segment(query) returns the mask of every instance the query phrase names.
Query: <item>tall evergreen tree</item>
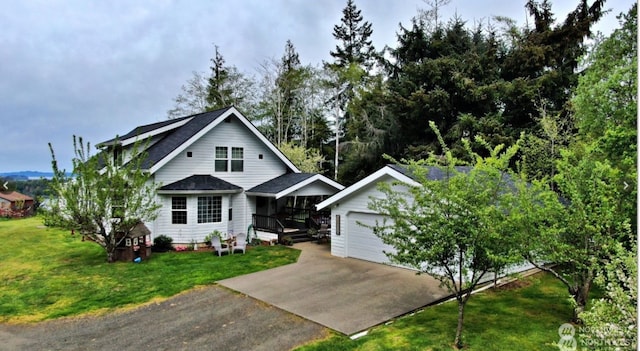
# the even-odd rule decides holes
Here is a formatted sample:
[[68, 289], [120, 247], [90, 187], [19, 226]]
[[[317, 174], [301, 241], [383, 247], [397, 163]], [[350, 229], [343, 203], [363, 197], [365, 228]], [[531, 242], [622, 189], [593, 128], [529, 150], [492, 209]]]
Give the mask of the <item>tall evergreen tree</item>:
[[499, 111], [499, 84], [496, 80], [499, 70], [499, 60], [496, 56], [498, 43], [494, 34], [488, 34], [480, 27], [473, 31], [466, 29], [464, 20], [455, 17], [444, 26], [429, 30], [429, 26], [421, 19], [414, 19], [411, 28], [402, 27], [398, 37], [399, 45], [392, 53], [395, 63], [389, 67], [390, 110], [398, 119], [400, 154], [393, 154], [398, 157], [423, 158], [430, 152], [438, 150], [439, 144], [427, 124], [427, 120], [433, 120], [457, 156], [463, 156], [461, 139], [473, 135], [479, 135], [492, 144], [496, 145], [505, 142], [496, 131], [499, 127], [495, 121]]
[[592, 35], [591, 28], [604, 14], [603, 7], [605, 0], [596, 0], [590, 7], [585, 0], [581, 1], [574, 11], [569, 13], [564, 21], [556, 26], [551, 4], [548, 0], [540, 2], [529, 0], [526, 5], [527, 10], [534, 20], [533, 27], [517, 31], [517, 38], [505, 56], [501, 71], [501, 77], [508, 83], [504, 91], [504, 104], [503, 123], [511, 130], [511, 137], [516, 138], [523, 130], [536, 128], [535, 112], [540, 104], [544, 104], [549, 114], [560, 114], [560, 119], [568, 119], [569, 109], [567, 103], [578, 80], [577, 71], [579, 60], [585, 53], [584, 39]]
[[232, 103], [232, 95], [233, 91], [227, 83], [229, 78], [229, 73], [228, 69], [225, 65], [225, 61], [222, 55], [219, 51], [219, 47], [215, 44], [215, 55], [211, 60], [212, 64], [211, 68], [211, 75], [209, 79], [207, 102], [208, 102], [208, 110], [213, 110], [225, 107]]
[[333, 31], [333, 37], [341, 43], [336, 46], [336, 50], [330, 52], [331, 56], [335, 59], [334, 65], [343, 68], [352, 64], [356, 64], [366, 69], [371, 68], [375, 51], [370, 38], [373, 32], [371, 23], [366, 21], [362, 23], [363, 17], [360, 10], [358, 9], [353, 0], [348, 0], [346, 6], [343, 10], [343, 15], [340, 25], [335, 25]]
[[302, 106], [300, 97], [301, 91], [305, 78], [305, 72], [301, 66], [299, 55], [290, 39], [286, 41], [284, 54], [281, 59], [281, 65], [282, 69], [281, 74], [276, 80], [277, 87], [282, 93], [283, 99], [282, 100], [283, 125], [281, 130], [283, 134], [282, 142], [287, 142], [295, 138], [300, 133], [300, 117]]
[[351, 118], [351, 110], [348, 106], [355, 96], [358, 87], [366, 83], [376, 58], [376, 54], [370, 38], [373, 32], [371, 23], [363, 20], [361, 12], [352, 0], [348, 0], [339, 25], [334, 25], [333, 36], [339, 43], [334, 51], [330, 51], [330, 55], [334, 58], [334, 62], [325, 64], [326, 68], [331, 69], [333, 78], [327, 83], [333, 92], [331, 100], [335, 122], [335, 147], [334, 170], [335, 178], [338, 178], [339, 156], [341, 138], [346, 137], [345, 133]]
[[215, 53], [212, 59], [211, 75], [207, 77], [205, 73], [193, 72], [193, 77], [187, 81], [187, 84], [181, 87], [182, 92], [174, 99], [175, 107], [167, 112], [169, 118], [176, 118], [234, 105], [250, 118], [254, 115], [256, 102], [254, 89], [255, 83], [253, 79], [240, 72], [235, 66], [226, 65], [224, 59], [217, 46], [215, 46]]

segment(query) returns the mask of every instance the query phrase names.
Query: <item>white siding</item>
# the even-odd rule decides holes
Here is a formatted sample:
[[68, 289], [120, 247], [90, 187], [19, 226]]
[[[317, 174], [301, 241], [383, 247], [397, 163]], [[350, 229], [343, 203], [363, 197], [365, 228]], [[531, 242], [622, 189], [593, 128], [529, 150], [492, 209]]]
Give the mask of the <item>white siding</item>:
[[[200, 175], [207, 174], [224, 180], [246, 190], [286, 173], [287, 167], [280, 159], [236, 118], [232, 117], [230, 123], [222, 122], [202, 137], [193, 143], [179, 155], [160, 168], [154, 175], [155, 181], [162, 185], [166, 185], [196, 174]], [[176, 243], [187, 243], [192, 239], [201, 242], [207, 234], [216, 229], [224, 233], [246, 233], [248, 227], [252, 220], [251, 216], [255, 209], [255, 199], [249, 198], [242, 192], [222, 196], [223, 200], [222, 213], [222, 223], [197, 224], [197, 195], [188, 196], [188, 225], [171, 224], [171, 195], [158, 196], [163, 206], [160, 215], [153, 225], [154, 236], [164, 234], [172, 237]], [[230, 161], [232, 147], [243, 147], [243, 172], [215, 172], [215, 148], [218, 146], [228, 147], [228, 156]], [[232, 221], [228, 222], [228, 207], [232, 208]], [[192, 152], [192, 157], [187, 157], [188, 152]]]
[[385, 245], [380, 238], [375, 235], [372, 229], [366, 226], [375, 226], [376, 222], [380, 222], [382, 219], [380, 215], [375, 213], [349, 212], [347, 215], [347, 227], [345, 228], [348, 234], [346, 237], [347, 256], [370, 261], [382, 263], [391, 263], [385, 252], [396, 252], [393, 246]]
[[[156, 172], [156, 180], [166, 185], [195, 174], [209, 174], [241, 187], [246, 190], [283, 174], [287, 171], [286, 165], [244, 126], [236, 118], [232, 118], [230, 123], [222, 122], [201, 138], [188, 147], [185, 151], [170, 161]], [[215, 146], [227, 146], [231, 157], [231, 147], [243, 147], [244, 156], [244, 172], [214, 172]], [[187, 157], [187, 152], [192, 152], [192, 157]], [[263, 158], [259, 159], [260, 154]]]
[[[340, 202], [335, 204], [331, 208], [331, 253], [336, 256], [343, 257], [349, 256], [346, 241], [346, 237], [350, 232], [348, 225], [348, 219], [349, 213], [355, 212], [366, 213], [374, 212], [368, 209], [368, 205], [370, 201], [370, 197], [381, 198], [385, 196], [376, 187], [377, 182], [362, 188], [358, 191]], [[337, 235], [336, 215], [340, 216], [341, 221], [340, 225], [341, 235]], [[391, 181], [395, 178], [385, 176], [377, 181]]]
[[175, 195], [178, 196], [186, 196], [187, 200], [187, 224], [171, 224], [172, 214], [172, 195], [161, 195], [159, 198], [162, 205], [154, 226], [155, 230], [154, 237], [161, 235], [167, 235], [173, 239], [174, 244], [188, 244], [193, 240], [197, 242], [204, 242], [205, 236], [215, 230], [218, 230], [223, 233], [228, 233], [228, 221], [229, 195], [222, 195], [222, 221], [217, 223], [197, 223], [197, 207], [198, 195]]
[[248, 225], [251, 223], [251, 214], [254, 212], [247, 206], [247, 196], [243, 193], [238, 194], [233, 194], [231, 197], [231, 203], [233, 211], [233, 220], [231, 226], [234, 234], [242, 233], [246, 233]]
[[332, 195], [336, 193], [336, 189], [333, 187], [321, 181], [316, 181], [312, 183], [287, 195], [288, 196], [306, 196], [327, 195]]

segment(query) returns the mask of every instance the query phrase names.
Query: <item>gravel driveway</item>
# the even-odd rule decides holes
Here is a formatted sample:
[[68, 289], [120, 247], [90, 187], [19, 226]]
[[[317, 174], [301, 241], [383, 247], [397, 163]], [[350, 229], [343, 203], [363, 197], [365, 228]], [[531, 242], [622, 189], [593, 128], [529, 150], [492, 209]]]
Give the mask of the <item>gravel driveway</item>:
[[0, 350], [244, 350], [288, 350], [305, 343], [328, 335], [327, 328], [246, 296], [216, 285], [192, 290], [158, 303], [154, 303], [123, 312], [117, 312], [97, 317], [93, 316], [61, 319], [32, 324], [0, 324]]

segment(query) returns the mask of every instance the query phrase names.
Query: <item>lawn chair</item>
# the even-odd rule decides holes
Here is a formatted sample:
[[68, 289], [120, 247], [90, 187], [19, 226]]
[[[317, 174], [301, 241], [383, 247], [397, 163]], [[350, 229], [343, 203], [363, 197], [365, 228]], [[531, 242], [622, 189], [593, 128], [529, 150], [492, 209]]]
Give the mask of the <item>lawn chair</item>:
[[246, 235], [244, 234], [238, 234], [235, 239], [235, 243], [232, 249], [233, 253], [240, 250], [244, 254], [246, 250]]
[[324, 240], [328, 241], [330, 231], [327, 224], [321, 224], [320, 229], [319, 229], [317, 234], [318, 236], [318, 242], [322, 241], [320, 240]]
[[218, 254], [218, 256], [221, 256], [223, 252], [224, 252], [231, 253], [227, 244], [222, 244], [219, 237], [214, 235], [211, 239], [211, 245]]

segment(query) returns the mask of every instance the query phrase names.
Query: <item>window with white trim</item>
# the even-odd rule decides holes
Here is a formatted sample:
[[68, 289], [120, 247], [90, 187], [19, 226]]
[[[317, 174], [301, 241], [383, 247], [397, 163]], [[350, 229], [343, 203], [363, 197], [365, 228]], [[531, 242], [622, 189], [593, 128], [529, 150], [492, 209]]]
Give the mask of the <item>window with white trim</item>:
[[234, 172], [243, 172], [243, 148], [239, 147], [232, 147], [231, 164], [231, 171]]
[[228, 170], [228, 148], [226, 147], [219, 147], [219, 146], [215, 148], [215, 171], [218, 172], [227, 172]]
[[187, 224], [187, 197], [172, 197], [172, 224]]
[[207, 223], [222, 222], [222, 196], [203, 196], [198, 198], [198, 205], [197, 209], [198, 219], [198, 223]]

